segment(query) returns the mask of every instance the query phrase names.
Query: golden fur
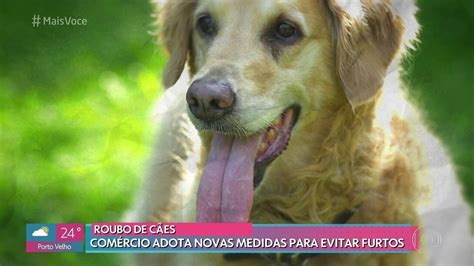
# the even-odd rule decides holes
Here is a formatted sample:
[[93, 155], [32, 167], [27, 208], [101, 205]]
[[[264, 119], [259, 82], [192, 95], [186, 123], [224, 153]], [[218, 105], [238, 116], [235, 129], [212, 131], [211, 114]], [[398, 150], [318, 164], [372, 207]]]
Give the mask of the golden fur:
[[[159, 7], [161, 40], [170, 55], [163, 77], [164, 84], [168, 89], [158, 112], [160, 123], [156, 155], [153, 159], [151, 173], [145, 182], [145, 191], [135, 209], [139, 220], [176, 221], [195, 221], [195, 195], [202, 165], [206, 159], [212, 133], [200, 132], [200, 138], [186, 115], [185, 92], [191, 81], [215, 71], [225, 75], [236, 88], [236, 93], [241, 103], [239, 120], [234, 122], [236, 135], [249, 135], [265, 127], [273, 121], [287, 105], [296, 102], [302, 106], [302, 113], [293, 131], [287, 150], [270, 165], [262, 182], [255, 192], [251, 221], [257, 223], [330, 223], [339, 212], [361, 206], [347, 223], [393, 223], [421, 224], [420, 206], [430, 204], [430, 181], [419, 135], [435, 144], [441, 154], [445, 153], [437, 141], [422, 125], [416, 111], [406, 102], [400, 87], [397, 67], [401, 54], [415, 38], [417, 25], [414, 16], [416, 9], [411, 2], [401, 0], [359, 1], [313, 0], [249, 1], [175, 0], [166, 2]], [[306, 36], [295, 45], [281, 52], [277, 61], [265, 50], [259, 39], [254, 37], [265, 24], [281, 12], [291, 13], [301, 23]], [[421, 251], [409, 254], [323, 255], [311, 258], [307, 265], [409, 265], [428, 261]], [[201, 265], [264, 265], [269, 262], [259, 259], [226, 262], [221, 255], [171, 255], [141, 256], [141, 263], [155, 263], [174, 265], [187, 265], [191, 263]], [[214, 14], [228, 25], [210, 45], [194, 33], [194, 17], [201, 9]], [[350, 11], [356, 1], [360, 4], [358, 17]], [[454, 180], [452, 167], [445, 172]], [[199, 130], [199, 121], [191, 120]], [[198, 168], [193, 167], [200, 160]]]

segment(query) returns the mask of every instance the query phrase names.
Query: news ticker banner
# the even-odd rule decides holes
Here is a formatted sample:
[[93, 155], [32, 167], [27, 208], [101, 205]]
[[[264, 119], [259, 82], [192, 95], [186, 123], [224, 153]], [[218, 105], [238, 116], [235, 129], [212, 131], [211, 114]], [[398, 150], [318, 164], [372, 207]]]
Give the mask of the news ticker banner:
[[419, 232], [418, 227], [409, 225], [383, 225], [379, 224], [365, 225], [263, 225], [244, 223], [93, 223], [84, 225], [78, 224], [27, 224], [27, 252], [76, 252], [97, 253], [286, 253], [290, 252], [303, 253], [408, 253], [418, 250], [419, 244]]

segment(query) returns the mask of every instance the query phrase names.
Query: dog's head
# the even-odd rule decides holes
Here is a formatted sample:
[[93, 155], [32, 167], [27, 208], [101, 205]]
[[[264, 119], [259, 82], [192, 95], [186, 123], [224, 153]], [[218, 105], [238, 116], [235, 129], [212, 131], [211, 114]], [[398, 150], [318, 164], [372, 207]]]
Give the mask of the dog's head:
[[162, 41], [170, 54], [170, 59], [166, 67], [163, 80], [166, 87], [172, 86], [178, 79], [186, 63], [189, 63], [192, 79], [186, 97], [191, 119], [198, 130], [211, 132], [213, 137], [207, 163], [202, 176], [198, 199], [198, 221], [247, 221], [251, 206], [254, 176], [263, 176], [264, 169], [292, 143], [289, 137], [299, 122], [309, 121], [320, 113], [345, 104], [356, 108], [374, 99], [383, 84], [387, 69], [398, 52], [402, 43], [415, 37], [404, 34], [404, 21], [414, 22], [414, 17], [403, 17], [404, 13], [414, 15], [414, 4], [405, 0], [372, 0], [360, 1], [326, 0], [172, 0], [164, 3], [160, 11]]

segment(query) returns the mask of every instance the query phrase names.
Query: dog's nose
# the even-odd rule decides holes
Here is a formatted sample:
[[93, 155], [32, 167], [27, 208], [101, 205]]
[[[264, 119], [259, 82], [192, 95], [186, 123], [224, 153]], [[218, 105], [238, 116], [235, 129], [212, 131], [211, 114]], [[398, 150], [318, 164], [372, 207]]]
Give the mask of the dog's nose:
[[235, 94], [227, 81], [219, 80], [214, 80], [210, 81], [202, 80], [198, 80], [193, 82], [187, 92], [186, 97], [190, 110], [196, 118], [209, 122], [217, 120], [227, 114], [233, 109], [235, 102]]

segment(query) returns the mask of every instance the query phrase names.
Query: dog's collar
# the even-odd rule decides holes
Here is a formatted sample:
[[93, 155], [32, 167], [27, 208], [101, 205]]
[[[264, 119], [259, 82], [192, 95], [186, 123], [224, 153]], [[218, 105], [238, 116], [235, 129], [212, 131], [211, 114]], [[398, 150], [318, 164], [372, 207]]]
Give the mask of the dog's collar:
[[[254, 258], [261, 258], [266, 260], [274, 265], [285, 266], [299, 266], [303, 265], [309, 259], [315, 256], [319, 255], [319, 253], [278, 253], [274, 254], [268, 253], [255, 254], [249, 253], [228, 253], [224, 255], [224, 259], [228, 261], [235, 261], [243, 259]], [[352, 208], [345, 210], [339, 213], [333, 220], [332, 224], [346, 224], [359, 209], [361, 204], [360, 204]]]

